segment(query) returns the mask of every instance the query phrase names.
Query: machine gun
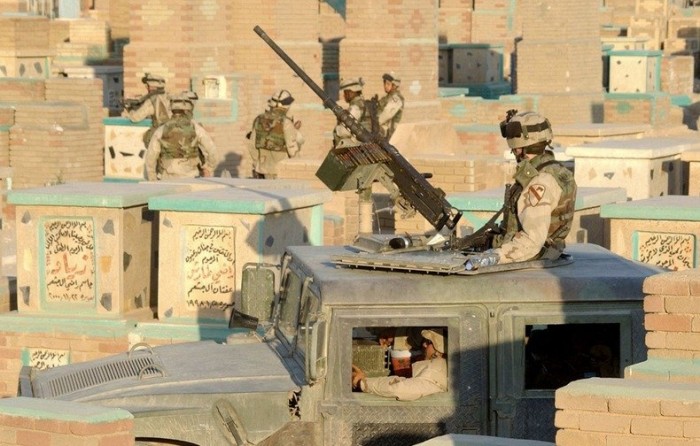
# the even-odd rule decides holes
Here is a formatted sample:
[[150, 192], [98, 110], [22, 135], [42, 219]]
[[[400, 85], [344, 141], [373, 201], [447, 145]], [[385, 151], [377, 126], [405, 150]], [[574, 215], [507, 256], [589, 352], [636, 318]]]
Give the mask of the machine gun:
[[332, 190], [345, 190], [349, 187], [353, 186], [359, 189], [366, 186], [376, 179], [386, 186], [394, 186], [397, 190], [391, 196], [405, 212], [417, 210], [438, 232], [445, 226], [453, 232], [462, 214], [449, 204], [443, 191], [434, 187], [400, 154], [398, 150], [377, 132], [372, 133], [363, 127], [352, 115], [333, 100], [258, 26], [253, 29], [277, 54], [314, 92], [323, 102], [324, 106], [333, 112], [340, 123], [344, 124], [362, 145], [355, 147], [347, 147], [340, 149], [332, 149], [319, 171], [326, 174], [317, 175]]

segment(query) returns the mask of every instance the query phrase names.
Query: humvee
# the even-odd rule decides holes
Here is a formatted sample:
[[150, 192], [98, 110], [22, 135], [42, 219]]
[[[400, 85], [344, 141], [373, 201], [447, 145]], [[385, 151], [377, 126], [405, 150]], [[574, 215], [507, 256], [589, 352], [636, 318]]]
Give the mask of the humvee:
[[[454, 233], [441, 252], [424, 245], [396, 252], [368, 237], [372, 255], [364, 257], [358, 246], [321, 247], [301, 246], [287, 248], [280, 265], [247, 265], [242, 272], [241, 295], [231, 321], [232, 333], [224, 343], [205, 341], [155, 347], [136, 345], [129, 352], [104, 359], [41, 370], [23, 367], [19, 384], [19, 396], [79, 401], [126, 409], [134, 415], [136, 441], [145, 444], [207, 445], [410, 445], [447, 433], [464, 433], [554, 441], [554, 390], [573, 380], [591, 377], [621, 377], [625, 367], [645, 359], [642, 282], [659, 268], [626, 260], [596, 245], [578, 244], [569, 248], [572, 259], [548, 264], [537, 261], [501, 268], [498, 264], [464, 276], [464, 252], [456, 247]], [[365, 131], [354, 118], [326, 95], [258, 26], [255, 30], [364, 144], [353, 149], [331, 150], [316, 175], [332, 190], [364, 189], [378, 180], [397, 197], [398, 207], [417, 210], [438, 232], [445, 227], [454, 231], [461, 214], [448, 203], [443, 192], [431, 186], [387, 140]], [[409, 402], [353, 391], [351, 366], [356, 365], [373, 377], [393, 374], [387, 347], [378, 342], [382, 331], [407, 332], [439, 327], [445, 335], [448, 390]]]
[[[659, 270], [655, 267], [626, 260], [596, 245], [578, 244], [567, 250], [576, 261], [563, 266], [467, 276], [341, 267], [330, 259], [357, 251], [352, 247], [289, 247], [280, 266], [246, 265], [239, 308], [232, 318], [233, 331], [225, 343], [206, 341], [145, 348], [137, 345], [130, 352], [103, 359], [42, 370], [23, 368], [20, 379], [20, 396], [77, 401], [127, 409], [134, 415], [136, 440], [148, 444], [235, 445], [409, 445], [446, 433], [464, 433], [554, 441], [554, 390], [570, 381], [595, 376], [621, 377], [625, 367], [645, 359], [642, 281]], [[386, 328], [441, 327], [446, 335], [448, 391], [408, 402], [354, 391], [350, 380], [353, 362], [376, 376], [390, 374], [386, 349], [377, 343], [377, 333]]]

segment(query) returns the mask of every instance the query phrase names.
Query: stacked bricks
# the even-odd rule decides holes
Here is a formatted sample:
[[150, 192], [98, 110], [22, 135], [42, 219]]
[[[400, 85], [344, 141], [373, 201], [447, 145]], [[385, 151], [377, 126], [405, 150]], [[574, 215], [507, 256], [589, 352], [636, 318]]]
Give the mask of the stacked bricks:
[[[466, 125], [473, 124], [493, 126], [495, 132], [500, 138], [500, 132], [497, 125], [505, 118], [507, 110], [514, 109], [522, 111], [537, 111], [539, 97], [534, 96], [520, 95], [506, 95], [497, 100], [492, 100], [475, 97], [462, 96], [446, 98], [441, 100], [442, 114], [442, 118], [451, 122], [455, 125]], [[556, 119], [550, 119], [555, 123]]]
[[466, 43], [472, 41], [472, 17], [474, 13], [472, 8], [473, 0], [442, 0], [439, 4], [439, 43]]
[[87, 18], [68, 20], [68, 41], [60, 42], [56, 44], [56, 52], [54, 63], [62, 67], [72, 66], [93, 65], [103, 62], [109, 58], [110, 37], [107, 23], [103, 20], [98, 20]]
[[605, 8], [609, 10], [608, 15], [610, 16], [610, 20], [607, 24], [615, 27], [626, 28], [630, 25], [630, 18], [635, 14], [636, 4], [636, 0], [606, 0], [605, 4]]
[[540, 112], [562, 124], [599, 122], [602, 117], [596, 114], [603, 101], [602, 88], [602, 64], [598, 12], [600, 4], [597, 0], [587, 0], [574, 2], [550, 1], [542, 2], [527, 2], [522, 6], [523, 24], [523, 40], [517, 44], [517, 72], [516, 89], [519, 94], [541, 94]]
[[48, 58], [50, 54], [49, 39], [49, 20], [44, 17], [0, 17], [0, 77], [44, 78], [48, 77]]
[[101, 181], [103, 176], [103, 143], [104, 133], [102, 99], [102, 83], [100, 79], [52, 78], [45, 81], [45, 94], [46, 102], [18, 102], [16, 106], [15, 121], [10, 130], [10, 164], [14, 170], [14, 185], [19, 188], [41, 186], [46, 184], [80, 180], [87, 181]]
[[15, 111], [13, 107], [8, 105], [0, 105], [0, 167], [5, 167], [10, 166], [10, 157], [9, 159], [10, 145], [9, 130], [14, 123], [14, 119]]
[[[325, 41], [342, 39], [345, 34], [345, 21], [340, 11], [338, 11], [326, 1], [321, 1], [319, 4], [319, 34], [321, 39]], [[326, 61], [324, 61], [325, 66]]]
[[662, 33], [662, 29], [665, 29], [666, 22], [665, 18], [652, 15], [645, 15], [641, 16], [634, 16], [630, 19], [630, 23], [628, 29], [628, 37], [643, 37], [647, 39], [645, 45], [647, 50], [658, 50], [660, 49], [664, 34]]
[[[458, 97], [444, 98], [441, 102], [442, 119], [452, 123], [460, 140], [460, 154], [479, 156], [487, 155], [502, 158], [503, 153], [508, 150], [507, 142], [501, 137], [498, 125], [505, 117], [507, 111], [511, 109], [537, 111], [539, 106], [538, 97], [532, 96], [509, 95], [502, 97], [498, 100], [489, 100], [478, 97]], [[558, 122], [555, 118], [550, 118], [555, 128]]]
[[651, 50], [660, 50], [668, 37], [672, 37], [668, 21], [669, 17], [677, 11], [678, 7], [666, 0], [636, 0], [635, 5], [635, 13], [631, 18], [628, 26], [627, 35], [631, 37], [644, 37], [648, 39], [646, 43], [646, 49]]
[[[129, 343], [125, 329], [112, 328], [110, 322], [76, 320], [63, 322], [52, 319], [51, 323], [20, 318], [12, 314], [5, 317], [3, 328], [0, 332], [0, 398], [9, 397], [16, 395], [20, 371], [23, 365], [31, 365], [42, 369], [64, 364], [83, 362], [101, 358], [128, 351]], [[43, 323], [44, 328], [37, 328]], [[95, 334], [99, 331], [100, 335]]]
[[684, 16], [673, 16], [668, 18], [667, 25], [667, 37], [664, 41], [664, 52], [676, 54], [681, 53], [689, 54], [696, 53], [700, 50], [700, 16], [696, 15]]
[[648, 360], [625, 368], [625, 379], [591, 379], [576, 381], [556, 391], [556, 409], [555, 424], [558, 429], [556, 440], [557, 446], [604, 445], [650, 445], [661, 446], [692, 445], [700, 443], [700, 368], [697, 361], [700, 356], [700, 270], [691, 269], [654, 275], [644, 281], [643, 290], [646, 295], [644, 303], [646, 338]]
[[685, 95], [693, 91], [694, 73], [694, 57], [691, 55], [679, 55], [675, 56], [669, 55], [665, 55], [661, 60], [661, 91], [665, 92], [671, 95]]
[[555, 392], [556, 406], [555, 425], [558, 429], [556, 436], [556, 446], [668, 446], [697, 445], [700, 441], [700, 391], [696, 385], [684, 384], [654, 383], [617, 379], [592, 378], [573, 382]]
[[0, 401], [0, 442], [3, 446], [26, 445], [59, 446], [63, 445], [80, 446], [117, 446], [131, 446], [135, 444], [133, 415], [122, 409], [108, 408], [90, 404], [29, 398], [14, 398]]
[[477, 43], [506, 43], [513, 40], [514, 36], [513, 20], [516, 9], [516, 0], [502, 0], [498, 1], [486, 0], [475, 0], [472, 18], [472, 42]]
[[339, 81], [338, 77], [339, 69], [339, 43], [345, 35], [345, 21], [341, 11], [337, 11], [327, 2], [321, 1], [319, 4], [319, 35], [322, 46], [322, 53], [321, 57], [322, 63], [321, 70], [324, 77], [322, 87], [329, 96], [334, 99], [338, 99], [339, 94], [338, 89]]
[[216, 1], [205, 4], [189, 2], [183, 0], [174, 2], [161, 0], [148, 2], [132, 2], [130, 21], [130, 43], [124, 50], [125, 96], [133, 97], [143, 94], [143, 85], [139, 82], [142, 75], [147, 72], [164, 77], [167, 81], [166, 89], [174, 93], [190, 89], [190, 82], [193, 77], [205, 74], [227, 74], [233, 72], [232, 47], [233, 36], [231, 26], [232, 2]]
[[0, 14], [9, 13], [15, 13], [22, 9], [19, 9], [25, 5], [25, 0], [0, 0]]
[[401, 123], [408, 123], [420, 121], [439, 115], [438, 87], [436, 65], [438, 58], [438, 48], [436, 44], [438, 35], [438, 9], [436, 0], [407, 0], [400, 2], [385, 0], [357, 0], [347, 3], [346, 18], [346, 38], [340, 42], [340, 78], [354, 78], [361, 77], [365, 80], [364, 97], [369, 98], [375, 94], [384, 95], [382, 77], [383, 73], [392, 71], [401, 78], [402, 84], [401, 90], [406, 100]]
[[[657, 275], [645, 280], [643, 290], [647, 295], [644, 302], [645, 318], [645, 327], [647, 331], [646, 341], [649, 359], [656, 358], [688, 361], [695, 373], [676, 377], [672, 372], [664, 377], [672, 382], [685, 381], [700, 383], [700, 367], [695, 363], [700, 357], [700, 271], [696, 269], [690, 269], [682, 271]], [[633, 365], [631, 377], [636, 377]]]
[[[131, 9], [130, 2], [118, 2], [106, 0], [96, 0], [95, 5], [95, 9], [107, 8], [108, 11], [110, 35], [111, 39], [117, 41], [117, 40], [124, 41], [129, 40], [130, 32]], [[102, 5], [99, 3], [105, 3], [108, 5]]]
[[660, 127], [672, 123], [672, 106], [670, 94], [665, 93], [629, 94], [612, 94], [607, 96], [604, 102], [604, 122], [612, 124], [649, 124], [655, 127]]

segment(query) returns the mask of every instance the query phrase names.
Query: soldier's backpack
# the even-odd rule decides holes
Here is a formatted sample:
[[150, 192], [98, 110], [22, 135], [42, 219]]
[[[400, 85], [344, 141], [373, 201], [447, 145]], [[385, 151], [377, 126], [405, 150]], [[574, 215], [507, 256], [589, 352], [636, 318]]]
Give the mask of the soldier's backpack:
[[184, 117], [177, 117], [169, 120], [165, 123], [161, 140], [161, 158], [182, 158], [189, 159], [199, 157], [199, 152], [197, 146], [195, 126], [191, 119]]

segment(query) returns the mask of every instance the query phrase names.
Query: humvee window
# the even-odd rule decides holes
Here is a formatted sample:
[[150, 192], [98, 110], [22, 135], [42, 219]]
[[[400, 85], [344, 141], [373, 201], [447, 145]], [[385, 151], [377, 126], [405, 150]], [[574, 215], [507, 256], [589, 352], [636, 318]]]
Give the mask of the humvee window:
[[[428, 327], [397, 326], [399, 327], [355, 327], [352, 331], [352, 367], [361, 369], [368, 378], [394, 376], [412, 378], [412, 364], [425, 359], [423, 346], [424, 340], [421, 331]], [[437, 327], [444, 335], [444, 345], [443, 349], [447, 351], [447, 327]], [[447, 359], [449, 354], [445, 351], [443, 357]], [[359, 388], [353, 388], [353, 392], [360, 392]]]
[[525, 389], [554, 390], [576, 380], [591, 377], [620, 377], [620, 325], [613, 323], [577, 323], [571, 324], [525, 325]]

